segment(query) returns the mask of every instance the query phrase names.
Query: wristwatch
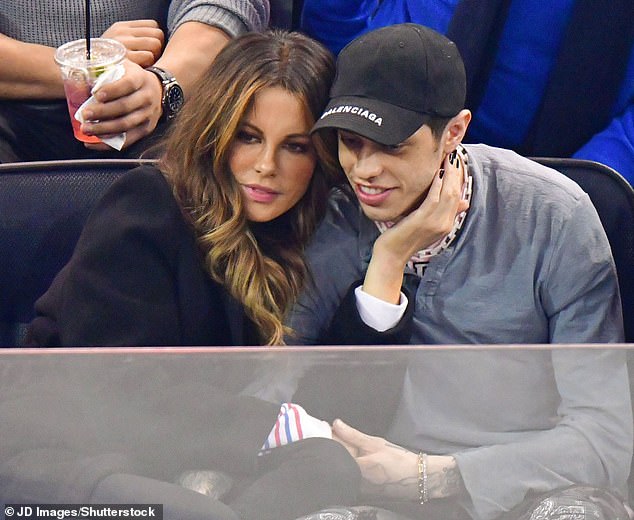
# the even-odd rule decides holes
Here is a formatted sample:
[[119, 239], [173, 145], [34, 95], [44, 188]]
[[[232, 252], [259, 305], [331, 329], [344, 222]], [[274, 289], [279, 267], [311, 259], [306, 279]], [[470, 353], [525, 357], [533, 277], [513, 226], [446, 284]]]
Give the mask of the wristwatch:
[[145, 69], [155, 74], [161, 82], [162, 86], [162, 107], [163, 111], [161, 120], [172, 120], [180, 110], [184, 102], [184, 94], [182, 88], [172, 74], [162, 68], [154, 66], [150, 66]]

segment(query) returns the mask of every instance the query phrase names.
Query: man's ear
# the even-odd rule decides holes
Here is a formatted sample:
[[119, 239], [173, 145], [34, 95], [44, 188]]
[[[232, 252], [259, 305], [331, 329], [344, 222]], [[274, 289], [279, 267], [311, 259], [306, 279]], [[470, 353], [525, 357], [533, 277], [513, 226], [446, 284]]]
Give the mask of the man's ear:
[[471, 112], [467, 109], [463, 109], [449, 121], [445, 129], [443, 137], [443, 146], [445, 153], [448, 153], [456, 149], [456, 148], [462, 141], [465, 135], [472, 116]]

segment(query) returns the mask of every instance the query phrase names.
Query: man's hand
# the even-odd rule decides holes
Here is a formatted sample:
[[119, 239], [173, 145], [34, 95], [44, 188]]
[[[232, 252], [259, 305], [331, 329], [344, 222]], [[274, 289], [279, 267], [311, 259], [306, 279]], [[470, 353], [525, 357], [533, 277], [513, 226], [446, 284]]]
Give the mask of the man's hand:
[[[162, 96], [162, 88], [159, 80], [154, 74], [145, 70], [135, 63], [126, 60], [124, 64], [126, 70], [125, 74], [121, 79], [103, 86], [94, 94], [97, 102], [84, 112], [85, 117], [89, 122], [82, 124], [81, 128], [84, 133], [101, 137], [127, 132], [126, 140], [123, 147], [127, 147], [149, 134], [155, 129], [162, 112], [161, 100]], [[110, 150], [109, 146], [101, 144], [85, 144], [89, 148], [99, 150]]]
[[357, 430], [338, 419], [333, 423], [333, 438], [343, 444], [353, 456], [359, 465], [363, 478], [362, 491], [367, 494], [378, 495], [407, 500], [415, 500], [418, 496], [418, 477], [417, 454], [413, 453], [382, 438], [367, 435]]
[[155, 20], [133, 20], [131, 21], [123, 21], [117, 22], [110, 26], [102, 35], [103, 38], [109, 38], [117, 40], [127, 48], [127, 59], [135, 63], [143, 68], [153, 65], [163, 52], [164, 42], [164, 34]]
[[[333, 438], [345, 446], [358, 463], [363, 478], [362, 491], [367, 494], [407, 500], [419, 500], [418, 475], [418, 454], [390, 442], [383, 438], [371, 436], [356, 430], [339, 419], [335, 419], [332, 429]], [[429, 498], [441, 498], [467, 494], [455, 458], [451, 456], [427, 456], [427, 479]]]
[[[97, 103], [83, 114], [94, 122], [82, 124], [82, 131], [100, 137], [127, 132], [124, 148], [131, 145], [154, 131], [162, 112], [162, 89], [159, 79], [152, 73], [144, 70], [138, 63], [142, 61], [139, 55], [125, 61], [126, 75], [117, 81], [102, 87], [96, 95]], [[230, 36], [220, 29], [200, 22], [189, 21], [180, 25], [176, 31], [172, 34], [159, 59], [152, 63], [171, 72], [177, 79], [187, 97], [190, 90], [218, 53], [230, 40]], [[144, 56], [152, 55], [152, 61], [156, 57], [155, 53], [149, 52], [148, 45], [143, 44], [147, 35], [143, 36], [148, 28], [140, 29], [124, 25], [120, 34], [134, 34], [139, 37], [135, 44], [129, 43], [125, 46], [144, 49]], [[85, 144], [89, 148], [99, 150], [111, 150], [106, 144]], [[115, 28], [115, 23], [104, 35]]]

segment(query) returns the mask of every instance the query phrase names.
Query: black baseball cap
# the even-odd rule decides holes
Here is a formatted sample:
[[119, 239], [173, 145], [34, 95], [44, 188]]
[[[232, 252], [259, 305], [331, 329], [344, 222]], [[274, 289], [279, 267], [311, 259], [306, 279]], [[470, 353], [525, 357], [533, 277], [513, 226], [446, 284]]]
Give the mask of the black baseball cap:
[[379, 28], [358, 37], [343, 48], [337, 59], [337, 71], [330, 93], [330, 101], [321, 117], [313, 127], [313, 131], [323, 128], [345, 129], [385, 145], [393, 145], [403, 142], [423, 125], [426, 117], [453, 117], [464, 108], [466, 93], [466, 76], [463, 62], [455, 43], [439, 33], [420, 24], [404, 23]]

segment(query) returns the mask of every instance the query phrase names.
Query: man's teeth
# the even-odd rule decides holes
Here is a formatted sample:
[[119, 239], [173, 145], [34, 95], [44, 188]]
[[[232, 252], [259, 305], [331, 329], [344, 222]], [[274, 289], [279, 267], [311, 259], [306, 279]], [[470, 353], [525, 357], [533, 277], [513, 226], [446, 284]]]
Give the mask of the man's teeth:
[[371, 195], [376, 195], [382, 193], [387, 190], [380, 188], [375, 188], [366, 186], [362, 186], [360, 185], [359, 187], [360, 191], [366, 194]]

